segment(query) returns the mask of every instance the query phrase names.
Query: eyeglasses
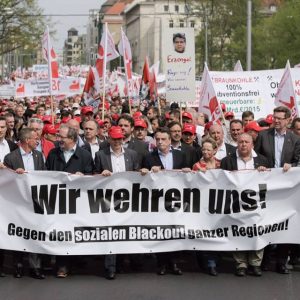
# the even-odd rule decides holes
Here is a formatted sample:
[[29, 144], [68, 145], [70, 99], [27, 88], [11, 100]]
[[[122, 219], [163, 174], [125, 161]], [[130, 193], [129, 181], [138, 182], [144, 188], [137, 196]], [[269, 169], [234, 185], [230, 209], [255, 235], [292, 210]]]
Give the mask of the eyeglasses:
[[69, 137], [65, 136], [62, 136], [58, 134], [56, 136], [61, 139], [67, 139]]
[[171, 133], [181, 133], [181, 130], [170, 130]]
[[287, 119], [286, 117], [279, 117], [273, 116], [273, 119], [276, 120], [281, 121]]

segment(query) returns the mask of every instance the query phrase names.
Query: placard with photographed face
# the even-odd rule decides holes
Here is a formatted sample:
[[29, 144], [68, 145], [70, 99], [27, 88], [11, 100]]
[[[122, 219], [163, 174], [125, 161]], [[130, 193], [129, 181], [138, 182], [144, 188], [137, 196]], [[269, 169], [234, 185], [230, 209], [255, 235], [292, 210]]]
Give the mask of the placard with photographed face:
[[180, 102], [195, 101], [195, 53], [194, 30], [193, 28], [183, 28], [168, 28], [164, 30], [164, 39], [165, 43], [164, 47], [163, 64], [165, 66], [166, 80], [166, 99], [170, 102]]

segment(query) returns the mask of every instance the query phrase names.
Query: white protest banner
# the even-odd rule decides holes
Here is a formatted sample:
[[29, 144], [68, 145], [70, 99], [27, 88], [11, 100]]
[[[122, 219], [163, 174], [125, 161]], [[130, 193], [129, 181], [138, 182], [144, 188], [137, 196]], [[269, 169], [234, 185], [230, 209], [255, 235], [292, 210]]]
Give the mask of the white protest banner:
[[38, 65], [33, 65], [32, 68], [32, 72], [38, 73], [38, 74], [40, 73], [47, 74], [48, 77], [48, 65], [44, 64], [40, 64]]
[[[243, 112], [247, 110], [253, 111], [256, 119], [263, 118], [272, 112], [275, 105], [275, 96], [284, 71], [284, 69], [278, 69], [274, 70], [253, 71], [233, 72], [220, 72], [210, 71], [218, 99], [221, 103], [225, 103], [228, 111], [232, 111], [235, 113], [235, 117], [240, 118]], [[294, 85], [296, 96], [300, 96], [300, 69], [296, 68], [291, 70], [294, 81]], [[297, 98], [297, 103], [299, 106], [299, 102]]]
[[300, 192], [300, 168], [293, 168], [287, 172], [277, 169], [264, 172], [253, 171], [227, 172], [220, 170], [210, 170], [205, 173], [182, 173], [173, 171], [154, 173], [143, 176], [136, 172], [117, 173], [110, 177], [69, 175], [61, 172], [35, 171], [21, 175], [8, 170], [0, 170], [0, 227], [1, 233], [0, 248], [58, 255], [104, 254], [113, 253], [142, 253], [187, 250], [203, 250], [226, 251], [261, 249], [270, 243], [291, 243], [300, 244], [299, 228], [300, 224], [300, 204], [298, 196]]
[[14, 97], [15, 95], [15, 90], [14, 86], [8, 84], [6, 85], [0, 85], [0, 97]]
[[[218, 100], [222, 103], [226, 103], [227, 111], [234, 111], [236, 118], [241, 118], [242, 112], [246, 110], [250, 110], [254, 112], [256, 119], [264, 118], [273, 111], [275, 104], [275, 96], [278, 90], [279, 84], [284, 72], [284, 69], [276, 69], [274, 70], [250, 71], [239, 72], [227, 71], [229, 72], [210, 71], [213, 81]], [[298, 107], [299, 107], [300, 85], [300, 68], [291, 69], [296, 98]], [[191, 101], [187, 102], [187, 107], [199, 107], [199, 103], [201, 92], [201, 81], [196, 81], [196, 101]]]
[[194, 33], [194, 28], [165, 28], [163, 34], [164, 48], [162, 64], [166, 72], [166, 98], [169, 103], [174, 101], [179, 102], [195, 101], [196, 96], [195, 91], [195, 56]]
[[[15, 87], [16, 97], [26, 97], [41, 96], [45, 96], [49, 95], [49, 83], [48, 79], [43, 79], [45, 80], [39, 79], [40, 80], [34, 79], [30, 79], [26, 80], [22, 79], [16, 79]], [[80, 78], [72, 77], [74, 78], [68, 77], [70, 78], [60, 78], [54, 81], [53, 80], [52, 93], [54, 95], [73, 95], [82, 93], [82, 87], [80, 83]]]

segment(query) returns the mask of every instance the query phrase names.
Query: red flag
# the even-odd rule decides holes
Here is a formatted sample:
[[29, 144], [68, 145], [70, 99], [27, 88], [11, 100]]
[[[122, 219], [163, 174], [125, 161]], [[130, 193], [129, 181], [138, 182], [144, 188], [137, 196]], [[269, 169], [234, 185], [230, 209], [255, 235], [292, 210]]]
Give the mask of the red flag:
[[150, 82], [151, 78], [150, 80], [151, 75], [150, 77], [150, 71], [148, 58], [146, 55], [143, 69], [143, 81], [145, 84], [149, 82]]
[[85, 85], [83, 91], [83, 92], [88, 93], [90, 92], [91, 88], [95, 87], [94, 86], [94, 80], [95, 80], [93, 72], [91, 66], [89, 69], [88, 76], [86, 80]]

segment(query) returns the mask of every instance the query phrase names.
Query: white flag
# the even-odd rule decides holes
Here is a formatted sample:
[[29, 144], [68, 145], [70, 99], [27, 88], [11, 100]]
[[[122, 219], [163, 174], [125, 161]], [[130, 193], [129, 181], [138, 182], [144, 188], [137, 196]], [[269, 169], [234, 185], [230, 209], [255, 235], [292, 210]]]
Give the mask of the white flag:
[[237, 72], [242, 72], [243, 70], [242, 64], [241, 64], [240, 60], [238, 60], [235, 65], [234, 67], [234, 71]]
[[106, 72], [106, 63], [118, 57], [119, 57], [119, 53], [116, 50], [114, 41], [108, 29], [107, 24], [108, 23], [105, 23], [100, 43], [98, 49], [98, 53], [96, 63], [96, 68], [98, 72], [100, 78], [104, 78], [104, 76], [103, 76]]
[[132, 86], [132, 54], [130, 45], [129, 41], [122, 28], [121, 29], [121, 38], [118, 47], [118, 49], [120, 53], [123, 57], [124, 63], [125, 73], [126, 77], [127, 91], [128, 96], [131, 97], [132, 95], [132, 91], [133, 87]]
[[199, 112], [202, 112], [208, 115], [212, 121], [215, 121], [222, 117], [222, 110], [218, 101], [216, 95], [212, 80], [210, 76], [208, 68], [206, 64], [205, 65], [205, 66], [201, 83], [200, 93]]
[[286, 65], [285, 70], [278, 87], [278, 90], [275, 96], [275, 105], [278, 106], [285, 106], [289, 108], [291, 110], [292, 118], [299, 116], [297, 105], [295, 92], [293, 82], [290, 66], [289, 60], [288, 60]]
[[59, 77], [58, 72], [58, 65], [57, 56], [55, 52], [50, 39], [49, 30], [48, 25], [43, 35], [42, 43], [42, 47], [43, 57], [48, 63], [48, 73], [50, 82], [52, 82], [52, 78], [57, 78]]

